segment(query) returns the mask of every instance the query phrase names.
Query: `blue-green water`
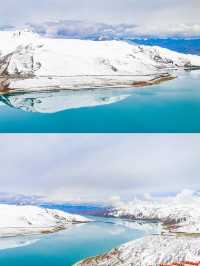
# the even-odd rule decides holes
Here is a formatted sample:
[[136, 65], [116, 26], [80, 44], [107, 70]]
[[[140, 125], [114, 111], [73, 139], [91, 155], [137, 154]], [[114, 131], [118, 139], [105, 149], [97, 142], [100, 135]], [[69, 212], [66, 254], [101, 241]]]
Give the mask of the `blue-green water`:
[[[22, 247], [0, 250], [0, 265], [5, 266], [68, 266], [72, 265], [76, 262], [85, 258], [106, 252], [115, 247], [130, 240], [132, 240], [143, 236], [144, 232], [132, 229], [125, 223], [117, 219], [99, 218], [95, 218], [97, 221], [88, 224], [75, 226], [68, 230], [42, 237], [37, 237], [38, 241], [32, 244]], [[0, 248], [1, 246], [1, 240], [0, 242]]]
[[[0, 132], [73, 132], [82, 133], [89, 132], [93, 133], [134, 132], [146, 133], [153, 132], [169, 132], [180, 133], [189, 132], [191, 133], [200, 132], [200, 71], [179, 73], [179, 78], [158, 85], [141, 88], [92, 90], [79, 92], [81, 91], [74, 92], [68, 91], [45, 95], [45, 93], [35, 95], [17, 95], [18, 99], [25, 97], [25, 100], [16, 102], [8, 94], [0, 98], [0, 102], [5, 103], [0, 105]], [[40, 106], [43, 102], [42, 109], [53, 113], [49, 113], [29, 112], [34, 110], [35, 106]], [[82, 107], [88, 105], [87, 98], [94, 104], [98, 102], [99, 106]], [[122, 97], [124, 100], [115, 98], [115, 102], [108, 104], [112, 97]], [[14, 108], [10, 106], [16, 106], [24, 110]], [[83, 106], [80, 108], [75, 108], [79, 105]], [[70, 104], [66, 101], [70, 98]], [[73, 109], [69, 109], [72, 104]], [[51, 101], [55, 98], [55, 102]], [[41, 101], [41, 94], [43, 98]]]

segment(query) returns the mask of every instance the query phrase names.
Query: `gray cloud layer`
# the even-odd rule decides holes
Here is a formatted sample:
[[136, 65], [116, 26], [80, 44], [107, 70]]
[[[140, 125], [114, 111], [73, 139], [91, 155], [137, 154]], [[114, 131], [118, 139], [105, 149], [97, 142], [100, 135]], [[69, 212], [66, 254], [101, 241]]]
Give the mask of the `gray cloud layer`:
[[0, 157], [1, 164], [0, 185], [2, 192], [7, 192], [42, 195], [54, 200], [85, 201], [108, 200], [111, 196], [119, 195], [124, 198], [142, 193], [162, 193], [179, 191], [185, 188], [195, 190], [199, 189], [199, 181], [200, 167], [199, 163], [200, 153], [200, 136], [196, 135], [14, 135], [2, 135], [0, 139], [1, 152]]
[[125, 39], [138, 37], [159, 36], [166, 37], [164, 36], [175, 37], [200, 37], [200, 24], [191, 24], [165, 25], [161, 26], [157, 25], [152, 25], [144, 26], [146, 25], [122, 24], [113, 24], [97, 23], [81, 21], [73, 20], [61, 20], [55, 22], [33, 23], [27, 23], [26, 26], [32, 30], [40, 34], [48, 37], [69, 38], [93, 39], [97, 40], [108, 39]]
[[144, 0], [137, 1], [135, 0], [83, 0], [26, 0], [8, 0], [1, 3], [0, 15], [1, 19], [1, 24], [12, 24], [17, 25], [24, 24], [28, 22], [39, 23], [47, 21], [66, 20], [79, 20], [93, 22], [103, 22], [107, 24], [127, 24], [138, 25], [137, 33], [170, 33], [179, 32], [186, 34], [192, 33], [195, 35], [200, 35], [200, 18], [199, 16], [200, 4], [199, 0], [150, 0], [152, 1]]

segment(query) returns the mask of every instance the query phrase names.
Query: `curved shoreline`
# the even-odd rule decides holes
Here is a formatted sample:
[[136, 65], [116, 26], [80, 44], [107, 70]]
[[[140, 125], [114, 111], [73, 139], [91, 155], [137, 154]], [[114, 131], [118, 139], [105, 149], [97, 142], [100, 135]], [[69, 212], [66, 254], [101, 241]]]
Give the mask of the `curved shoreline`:
[[0, 228], [0, 238], [5, 238], [23, 236], [28, 236], [39, 235], [43, 235], [55, 233], [61, 231], [66, 230], [70, 228], [74, 225], [86, 224], [87, 223], [91, 221], [80, 222], [82, 221], [79, 222], [72, 222], [71, 224], [65, 225], [60, 225], [49, 227], [29, 227], [31, 228], [24, 227]]
[[[110, 75], [104, 76], [104, 75], [72, 76], [59, 77], [41, 76], [26, 77], [14, 76], [0, 76], [0, 94], [9, 94], [17, 92], [30, 92], [43, 91], [69, 90], [73, 91], [84, 90], [98, 89], [105, 88], [120, 88], [139, 87], [143, 87], [160, 84], [160, 83], [175, 79], [176, 77], [175, 75], [167, 73], [164, 73], [155, 75], [157, 74], [142, 75], [144, 79], [139, 80], [140, 75]], [[134, 81], [133, 77], [138, 77]], [[149, 80], [148, 77], [152, 77]], [[22, 85], [24, 82], [24, 88]]]

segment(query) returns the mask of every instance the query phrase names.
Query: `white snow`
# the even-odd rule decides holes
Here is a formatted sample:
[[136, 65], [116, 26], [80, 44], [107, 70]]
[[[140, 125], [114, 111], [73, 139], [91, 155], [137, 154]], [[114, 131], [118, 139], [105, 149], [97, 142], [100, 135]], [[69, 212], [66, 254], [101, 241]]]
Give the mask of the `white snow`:
[[[179, 68], [183, 68], [189, 66], [200, 66], [200, 57], [195, 55], [187, 55], [174, 52], [164, 48], [136, 45], [132, 45], [122, 41], [101, 41], [101, 42], [86, 40], [60, 39], [55, 39], [45, 38], [26, 30], [17, 32], [0, 32], [0, 74], [24, 76], [29, 76], [29, 79], [13, 80], [10, 81], [10, 88], [17, 89], [41, 89], [45, 87], [63, 87], [75, 89], [90, 86], [105, 86], [106, 84], [113, 85], [131, 85], [135, 82], [140, 81], [148, 81], [163, 72], [170, 72], [170, 69]], [[126, 75], [122, 78], [120, 75]]]
[[123, 202], [119, 201], [110, 211], [109, 215], [117, 217], [128, 217], [132, 219], [158, 220], [162, 222], [166, 225], [176, 225], [172, 228], [170, 230], [174, 232], [199, 233], [200, 233], [200, 208], [199, 210], [200, 202], [200, 198], [198, 195], [184, 196], [178, 196], [171, 198], [155, 200], [155, 199], [142, 200], [136, 199], [132, 201], [128, 202]]
[[33, 234], [53, 232], [58, 229], [63, 229], [75, 223], [84, 223], [90, 221], [84, 217], [77, 215], [71, 214], [57, 210], [46, 209], [34, 206], [22, 206], [14, 205], [0, 204], [0, 237], [4, 236], [12, 236], [21, 234], [25, 235], [26, 234]]

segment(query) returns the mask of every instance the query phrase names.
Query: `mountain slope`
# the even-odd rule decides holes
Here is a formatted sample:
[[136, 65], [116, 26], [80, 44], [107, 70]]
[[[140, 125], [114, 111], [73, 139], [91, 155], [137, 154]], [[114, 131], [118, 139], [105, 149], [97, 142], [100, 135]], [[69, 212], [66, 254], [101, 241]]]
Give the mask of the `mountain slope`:
[[3, 237], [17, 235], [48, 233], [67, 228], [68, 227], [75, 223], [84, 223], [90, 221], [83, 217], [78, 215], [74, 215], [64, 212], [56, 210], [46, 209], [34, 206], [23, 206], [0, 204], [0, 237]]
[[0, 44], [0, 75], [4, 77], [0, 82], [1, 86], [17, 89], [23, 88], [28, 89], [59, 87], [60, 88], [71, 88], [75, 89], [85, 87], [100, 86], [133, 85], [139, 82], [153, 82], [159, 78], [161, 74], [171, 74], [170, 70], [180, 68], [188, 68], [200, 66], [200, 57], [193, 55], [187, 55], [174, 52], [164, 48], [136, 45], [131, 45], [122, 41], [102, 41], [102, 42], [83, 40], [56, 39], [44, 38], [38, 35], [28, 31], [21, 31], [17, 32], [0, 32], [1, 43]]
[[157, 220], [163, 223], [163, 229], [167, 228], [172, 232], [179, 233], [177, 232], [186, 233], [200, 233], [200, 210], [199, 212], [200, 196], [191, 195], [190, 197], [185, 197], [185, 200], [182, 199], [182, 195], [179, 199], [179, 196], [172, 198], [160, 200], [134, 200], [126, 203], [120, 202], [115, 206], [111, 208], [108, 214], [110, 216], [133, 219], [134, 220], [150, 220], [148, 221]]

